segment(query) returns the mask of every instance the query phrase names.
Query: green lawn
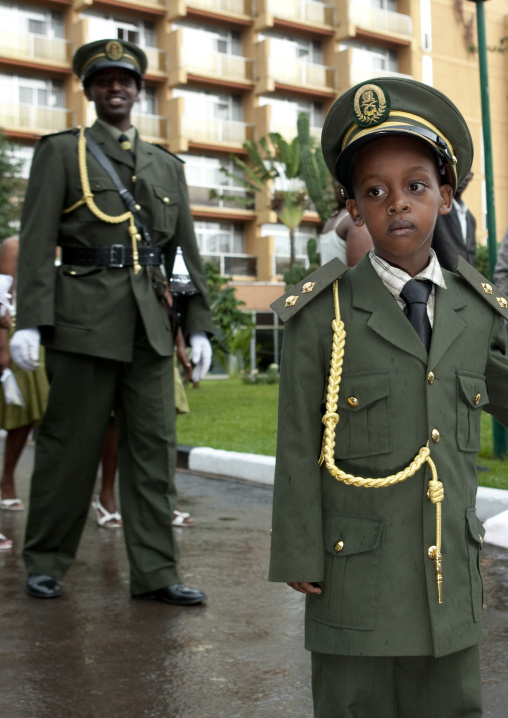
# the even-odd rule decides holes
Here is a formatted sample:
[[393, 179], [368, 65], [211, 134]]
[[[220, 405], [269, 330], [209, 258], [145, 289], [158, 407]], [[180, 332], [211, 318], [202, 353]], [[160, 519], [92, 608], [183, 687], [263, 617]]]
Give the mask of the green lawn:
[[[202, 382], [199, 390], [188, 387], [187, 392], [191, 413], [177, 417], [178, 443], [194, 446], [207, 446], [211, 448], [275, 456], [277, 415], [278, 385], [245, 385], [238, 378], [228, 380], [209, 380]], [[508, 461], [501, 461], [492, 459], [492, 418], [484, 413], [482, 419], [482, 449], [479, 455], [478, 464], [491, 470], [479, 472], [480, 485], [508, 489]]]

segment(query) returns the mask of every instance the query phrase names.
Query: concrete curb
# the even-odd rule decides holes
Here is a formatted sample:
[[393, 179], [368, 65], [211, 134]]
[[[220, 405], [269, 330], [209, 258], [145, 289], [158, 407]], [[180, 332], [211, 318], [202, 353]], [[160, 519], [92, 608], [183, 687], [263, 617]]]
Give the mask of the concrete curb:
[[[275, 457], [214, 449], [206, 447], [195, 447], [178, 445], [178, 453], [177, 468], [184, 469], [203, 474], [222, 476], [269, 486], [273, 486], [274, 481]], [[477, 512], [479, 519], [483, 521], [504, 511], [508, 510], [508, 491], [504, 490], [484, 487], [479, 487], [477, 497]]]

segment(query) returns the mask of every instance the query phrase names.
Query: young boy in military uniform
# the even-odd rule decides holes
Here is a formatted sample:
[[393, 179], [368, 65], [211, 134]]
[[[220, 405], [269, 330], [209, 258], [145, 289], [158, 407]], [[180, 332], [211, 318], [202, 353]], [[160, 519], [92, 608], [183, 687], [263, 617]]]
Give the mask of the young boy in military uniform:
[[460, 111], [439, 91], [411, 80], [380, 78], [350, 90], [337, 100], [326, 119], [322, 137], [324, 157], [331, 172], [345, 188], [349, 213], [357, 226], [367, 225], [375, 249], [350, 270], [334, 259], [272, 305], [286, 323], [282, 360], [270, 575], [306, 595], [306, 648], [311, 651], [314, 708], [317, 718], [478, 718], [482, 713], [478, 651], [482, 616], [482, 586], [478, 563], [484, 530], [474, 511], [477, 487], [476, 454], [480, 447], [480, 416], [483, 408], [508, 425], [508, 362], [504, 354], [506, 337], [500, 317], [507, 315], [507, 299], [462, 259], [457, 274], [441, 269], [430, 246], [436, 218], [451, 211], [453, 193], [471, 167], [474, 147]]

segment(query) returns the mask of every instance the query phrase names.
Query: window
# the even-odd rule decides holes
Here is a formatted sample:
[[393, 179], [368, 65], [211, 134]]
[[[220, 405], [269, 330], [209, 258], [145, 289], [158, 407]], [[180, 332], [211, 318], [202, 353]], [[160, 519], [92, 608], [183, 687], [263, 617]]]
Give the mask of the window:
[[80, 15], [88, 19], [88, 42], [105, 38], [114, 37], [134, 43], [142, 47], [151, 48], [156, 48], [157, 44], [155, 26], [154, 22], [150, 21], [137, 20], [133, 18], [127, 18], [120, 16], [103, 15], [92, 12], [85, 12]]
[[237, 56], [242, 56], [243, 52], [241, 32], [205, 25], [199, 26], [190, 22], [180, 21], [173, 24], [173, 29], [182, 28], [183, 46], [189, 49], [199, 48], [199, 52], [215, 52]]
[[243, 121], [243, 106], [241, 96], [189, 89], [190, 88], [182, 89], [178, 88], [173, 91], [173, 97], [183, 97], [185, 100], [185, 114], [194, 117], [225, 120], [232, 121]]
[[157, 115], [158, 113], [157, 93], [155, 88], [150, 86], [143, 86], [139, 94], [139, 99], [135, 106], [135, 112], [146, 115]]
[[18, 5], [14, 5], [4, 2], [0, 2], [0, 18], [2, 29], [5, 31], [17, 34], [22, 34], [26, 33], [51, 38], [64, 38], [64, 31], [63, 14], [58, 11], [50, 11], [43, 8], [37, 7]]
[[0, 74], [0, 91], [5, 102], [16, 103], [39, 107], [46, 107], [65, 108], [65, 95], [63, 81], [55, 79], [38, 79], [34, 77], [28, 77]]
[[421, 39], [422, 49], [427, 52], [432, 52], [432, 29], [431, 6], [431, 0], [421, 0], [420, 8], [421, 20]]
[[322, 44], [318, 41], [309, 40], [305, 38], [292, 37], [274, 32], [259, 33], [259, 39], [261, 40], [266, 38], [270, 39], [270, 48], [271, 56], [287, 60], [297, 60], [311, 64], [323, 65], [323, 59]]
[[267, 105], [271, 105], [272, 109], [271, 118], [278, 125], [289, 125], [294, 126], [296, 136], [297, 119], [300, 112], [305, 112], [309, 115], [311, 128], [322, 128], [324, 120], [323, 106], [321, 102], [313, 102], [300, 99], [292, 99], [278, 95], [273, 95], [269, 97], [259, 97], [259, 102], [260, 106]]

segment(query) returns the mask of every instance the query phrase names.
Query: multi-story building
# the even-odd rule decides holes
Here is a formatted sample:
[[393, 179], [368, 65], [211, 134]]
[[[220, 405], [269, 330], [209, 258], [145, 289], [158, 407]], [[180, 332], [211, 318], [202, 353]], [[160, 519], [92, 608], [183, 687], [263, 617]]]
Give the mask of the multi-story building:
[[[73, 51], [82, 43], [108, 37], [124, 38], [142, 46], [148, 57], [147, 79], [135, 113], [135, 124], [144, 138], [163, 145], [185, 160], [191, 205], [202, 256], [214, 260], [231, 280], [247, 309], [258, 313], [261, 343], [270, 344], [275, 319], [268, 306], [283, 290], [282, 273], [289, 260], [288, 230], [278, 222], [265, 196], [245, 197], [245, 190], [220, 170], [232, 167], [230, 155], [244, 156], [243, 142], [277, 131], [289, 140], [296, 135], [296, 118], [301, 111], [309, 113], [311, 132], [318, 139], [327, 111], [340, 92], [375, 75], [400, 75], [426, 82], [447, 93], [463, 112], [472, 132], [476, 150], [473, 182], [465, 198], [478, 220], [478, 241], [485, 240], [485, 213], [478, 55], [469, 47], [477, 41], [475, 31], [468, 34], [466, 26], [475, 12], [475, 4], [463, 0], [175, 0], [0, 0], [0, 126], [19, 146], [28, 169], [35, 142], [40, 135], [93, 121], [93, 112], [70, 68]], [[508, 202], [501, 201], [508, 186], [506, 90], [508, 86], [508, 68], [504, 53], [489, 52], [490, 86], [498, 233], [500, 239], [508, 222]], [[494, 49], [508, 32], [508, 0], [492, 0], [486, 6], [488, 45]], [[306, 263], [306, 240], [319, 233], [319, 219], [315, 213], [307, 211], [295, 239], [298, 261]], [[221, 196], [210, 200], [210, 188]]]

